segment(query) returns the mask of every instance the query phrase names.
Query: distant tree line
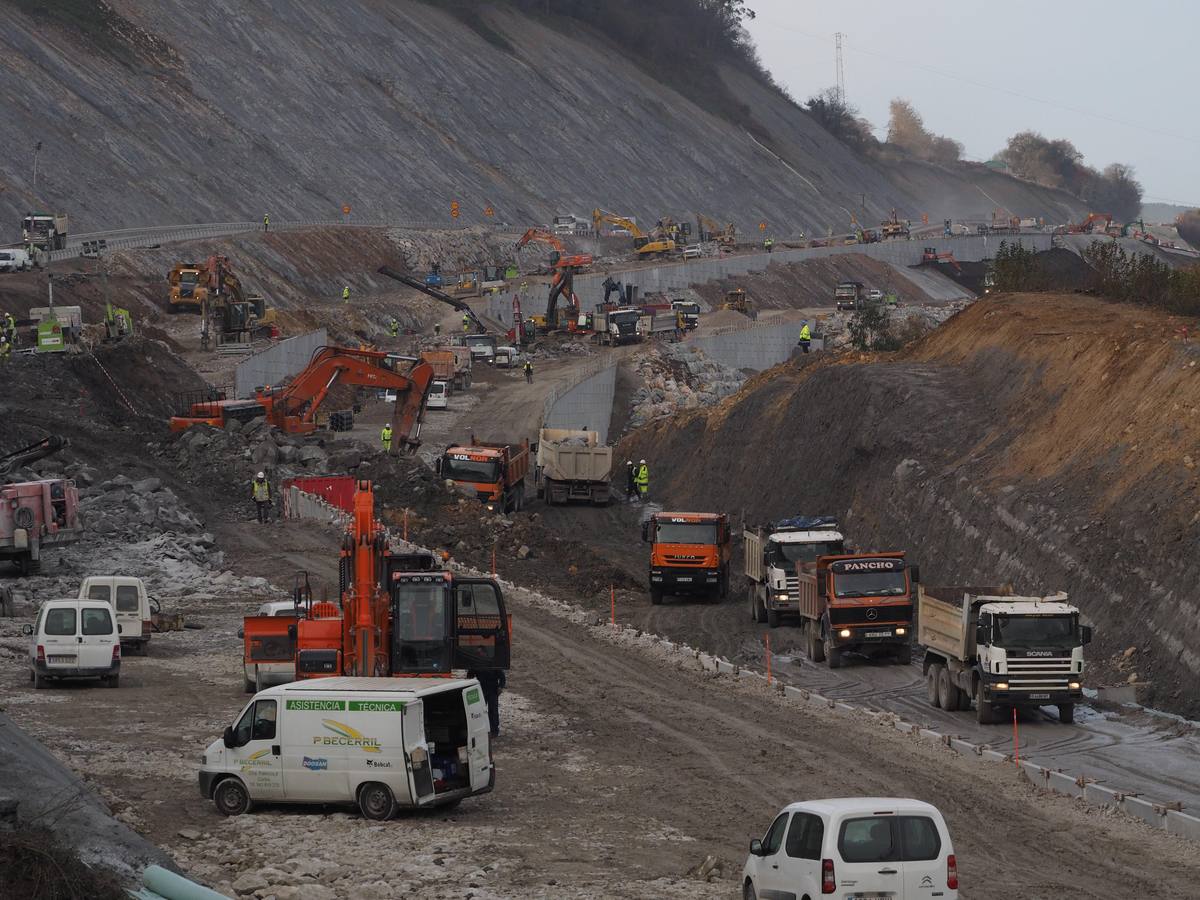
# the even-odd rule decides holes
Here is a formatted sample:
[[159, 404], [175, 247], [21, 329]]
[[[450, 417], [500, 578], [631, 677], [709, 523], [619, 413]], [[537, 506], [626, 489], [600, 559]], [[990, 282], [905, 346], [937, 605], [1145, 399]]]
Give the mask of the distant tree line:
[[1099, 171], [1083, 163], [1083, 154], [1067, 139], [1050, 140], [1035, 131], [1025, 131], [1012, 136], [998, 156], [1016, 176], [1050, 187], [1062, 189], [1084, 200], [1094, 212], [1111, 213], [1118, 221], [1129, 222], [1140, 216], [1143, 188], [1135, 178], [1133, 167], [1116, 162]]

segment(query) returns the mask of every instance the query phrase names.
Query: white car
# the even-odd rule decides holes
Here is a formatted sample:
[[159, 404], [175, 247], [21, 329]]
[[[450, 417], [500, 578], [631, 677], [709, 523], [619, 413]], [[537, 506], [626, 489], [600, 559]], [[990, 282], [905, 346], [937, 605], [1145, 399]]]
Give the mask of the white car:
[[956, 859], [945, 821], [936, 807], [918, 800], [893, 798], [845, 798], [800, 802], [789, 805], [775, 819], [763, 838], [753, 840], [743, 874], [742, 893], [744, 900], [781, 897], [813, 898], [831, 894], [839, 898], [892, 898], [896, 900], [914, 900], [937, 897], [946, 900], [957, 900], [959, 885]]
[[85, 678], [98, 677], [107, 687], [118, 688], [121, 661], [119, 629], [113, 609], [107, 602], [96, 600], [65, 599], [44, 601], [41, 605], [35, 625], [23, 625], [22, 633], [32, 638], [29, 650], [29, 673], [35, 689], [45, 688], [48, 679]]
[[884, 294], [882, 290], [876, 289], [872, 289], [867, 292], [867, 299], [872, 302], [881, 302], [884, 298]]
[[698, 244], [693, 244], [685, 247], [682, 252], [683, 259], [700, 258], [703, 253], [701, 246]]
[[445, 381], [435, 380], [431, 385], [428, 393], [426, 405], [426, 409], [448, 409], [448, 396], [449, 392]]
[[33, 264], [28, 252], [24, 249], [9, 248], [11, 249], [0, 249], [0, 271], [16, 272], [30, 270]]

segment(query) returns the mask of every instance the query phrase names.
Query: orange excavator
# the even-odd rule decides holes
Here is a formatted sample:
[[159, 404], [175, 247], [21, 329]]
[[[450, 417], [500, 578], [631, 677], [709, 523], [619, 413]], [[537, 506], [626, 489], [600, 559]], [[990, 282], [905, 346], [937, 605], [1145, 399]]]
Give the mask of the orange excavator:
[[1080, 223], [1076, 223], [1068, 224], [1066, 230], [1070, 234], [1092, 233], [1098, 229], [1095, 226], [1099, 223], [1103, 223], [1103, 227], [1098, 230], [1105, 233], [1109, 231], [1113, 217], [1111, 213], [1091, 213]]
[[[512, 626], [499, 585], [494, 579], [466, 576], [437, 568], [435, 557], [427, 553], [391, 553], [384, 526], [375, 518], [372, 482], [358, 481], [354, 495], [352, 516], [345, 532], [339, 563], [340, 603], [297, 604], [298, 618], [288, 629], [294, 654], [296, 679], [338, 676], [390, 677], [403, 675], [452, 676], [456, 670], [509, 669]], [[262, 617], [247, 617], [244, 628], [247, 649], [253, 645], [258, 627], [272, 624]]]
[[571, 268], [577, 271], [592, 264], [594, 258], [589, 254], [567, 254], [565, 246], [557, 236], [543, 229], [530, 227], [518, 240], [513, 247], [515, 253], [531, 243], [544, 243], [552, 247], [554, 251], [550, 264], [556, 269]]
[[[307, 434], [316, 430], [316, 414], [331, 389], [339, 384], [396, 391], [396, 412], [392, 422], [395, 437], [404, 451], [413, 452], [418, 445], [427, 396], [434, 374], [431, 364], [412, 357], [404, 357], [380, 351], [324, 346], [315, 351], [309, 365], [284, 387], [265, 387], [257, 390], [255, 398], [247, 400], [230, 400], [218, 397], [185, 402], [186, 412], [170, 419], [170, 430], [179, 432], [199, 423], [224, 428], [232, 420], [247, 421], [264, 415], [268, 423], [288, 433]], [[395, 367], [400, 361], [413, 364], [406, 374], [397, 371]]]

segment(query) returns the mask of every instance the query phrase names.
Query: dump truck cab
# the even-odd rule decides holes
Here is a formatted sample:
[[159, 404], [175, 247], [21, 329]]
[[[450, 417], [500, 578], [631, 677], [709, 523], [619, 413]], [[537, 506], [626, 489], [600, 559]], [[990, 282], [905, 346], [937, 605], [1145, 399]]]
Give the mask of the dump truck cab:
[[519, 444], [489, 443], [472, 440], [469, 445], [451, 445], [436, 462], [436, 470], [441, 478], [455, 483], [461, 489], [472, 493], [490, 509], [506, 512], [520, 510], [524, 505], [525, 480], [530, 464], [529, 444], [527, 440]]
[[750, 582], [750, 614], [755, 621], [777, 628], [783, 616], [800, 614], [797, 564], [814, 562], [818, 557], [845, 554], [844, 537], [835, 518], [831, 516], [797, 516], [777, 522], [771, 529], [743, 529], [744, 570]]
[[659, 512], [651, 515], [642, 525], [642, 540], [651, 544], [649, 571], [649, 587], [652, 604], [659, 605], [667, 594], [702, 595], [718, 601], [728, 595], [730, 548], [730, 534], [728, 514], [689, 512]]

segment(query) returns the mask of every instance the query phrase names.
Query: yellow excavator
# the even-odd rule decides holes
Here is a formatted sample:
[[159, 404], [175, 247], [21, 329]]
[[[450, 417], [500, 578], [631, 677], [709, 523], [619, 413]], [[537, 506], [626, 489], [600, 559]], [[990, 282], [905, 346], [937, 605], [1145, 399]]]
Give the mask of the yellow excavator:
[[733, 247], [736, 243], [736, 228], [733, 223], [729, 223], [723, 227], [715, 220], [700, 213], [696, 214], [699, 237], [700, 241], [712, 241], [724, 246]]
[[598, 208], [593, 210], [592, 219], [594, 228], [597, 233], [601, 230], [601, 226], [606, 223], [616, 227], [626, 229], [634, 239], [635, 254], [640, 258], [647, 258], [672, 254], [676, 251], [676, 242], [668, 236], [659, 232], [648, 235], [643, 232], [632, 219], [614, 214]]

